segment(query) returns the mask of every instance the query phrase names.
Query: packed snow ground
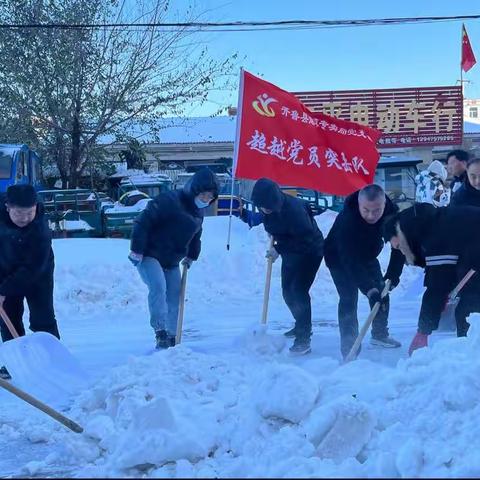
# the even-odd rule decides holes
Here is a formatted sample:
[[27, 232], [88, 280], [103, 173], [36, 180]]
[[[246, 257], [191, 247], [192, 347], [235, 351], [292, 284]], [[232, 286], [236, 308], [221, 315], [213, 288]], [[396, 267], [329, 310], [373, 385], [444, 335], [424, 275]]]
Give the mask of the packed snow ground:
[[[155, 353], [153, 334], [148, 322], [146, 289], [127, 259], [129, 243], [121, 240], [56, 240], [56, 310], [63, 341], [92, 377], [91, 386], [74, 397], [66, 414], [86, 428], [82, 435], [76, 435], [6, 392], [0, 392], [0, 476], [157, 477], [358, 477], [370, 476], [412, 477], [480, 477], [480, 428], [475, 420], [480, 413], [480, 329], [474, 324], [468, 339], [456, 339], [452, 332], [434, 334], [433, 346], [407, 358], [408, 344], [415, 331], [422, 289], [422, 271], [407, 266], [400, 286], [392, 293], [391, 334], [403, 342], [402, 349], [387, 350], [370, 347], [365, 339], [360, 359], [345, 366], [340, 363], [337, 317], [337, 294], [327, 269], [322, 264], [312, 291], [314, 336], [311, 355], [291, 358], [283, 332], [294, 324], [281, 297], [279, 260], [274, 266], [268, 328], [259, 326], [265, 278], [264, 252], [269, 243], [262, 226], [252, 229], [234, 220], [230, 252], [225, 248], [228, 218], [206, 218], [201, 258], [189, 272], [182, 346]], [[336, 214], [330, 211], [316, 218], [325, 235]], [[360, 323], [368, 316], [367, 302], [361, 298], [359, 312]], [[383, 265], [388, 261], [388, 246], [380, 257]]]

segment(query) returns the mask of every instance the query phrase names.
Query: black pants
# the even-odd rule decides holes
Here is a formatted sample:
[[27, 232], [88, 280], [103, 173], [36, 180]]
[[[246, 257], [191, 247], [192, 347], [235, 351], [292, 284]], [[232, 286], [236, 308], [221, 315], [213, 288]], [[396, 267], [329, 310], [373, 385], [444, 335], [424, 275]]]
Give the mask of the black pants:
[[311, 300], [309, 292], [321, 263], [322, 256], [294, 254], [286, 254], [282, 256], [282, 267], [281, 272], [283, 297], [295, 320], [296, 340], [306, 340], [310, 338], [312, 326], [311, 321]]
[[[358, 296], [358, 286], [351, 274], [345, 268], [335, 266], [329, 269], [339, 295], [338, 313], [338, 317], [341, 345], [341, 350], [343, 357], [346, 357], [350, 351], [358, 335], [359, 330], [357, 314]], [[388, 337], [388, 324], [389, 302], [388, 297], [372, 323], [372, 337], [377, 338], [383, 338]], [[371, 269], [371, 274], [377, 283], [383, 287], [384, 283], [380, 267], [377, 261], [378, 268]], [[373, 308], [373, 302], [370, 301], [370, 307]]]
[[[46, 275], [42, 277], [36, 282], [34, 287], [21, 296], [7, 296], [4, 303], [4, 309], [9, 317], [15, 329], [20, 336], [25, 335], [25, 330], [22, 319], [24, 311], [23, 299], [26, 299], [30, 312], [30, 329], [34, 332], [40, 331], [50, 333], [58, 338], [60, 338], [54, 312], [53, 301], [53, 273], [50, 275]], [[11, 340], [12, 336], [3, 321], [1, 321], [1, 334], [3, 342]]]

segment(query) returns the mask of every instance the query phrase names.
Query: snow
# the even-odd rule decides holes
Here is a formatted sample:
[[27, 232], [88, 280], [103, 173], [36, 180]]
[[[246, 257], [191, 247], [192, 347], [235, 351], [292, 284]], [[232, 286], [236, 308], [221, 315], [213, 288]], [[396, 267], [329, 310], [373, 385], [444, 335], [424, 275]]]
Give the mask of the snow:
[[[252, 229], [234, 218], [230, 251], [226, 250], [228, 217], [209, 217], [205, 219], [201, 259], [189, 270], [182, 345], [156, 353], [146, 305], [146, 289], [128, 260], [129, 241], [113, 239], [55, 239], [56, 269], [55, 305], [63, 342], [93, 378], [88, 388], [74, 395], [65, 414], [84, 427], [84, 434], [77, 435], [7, 393], [0, 391], [0, 445], [0, 476], [139, 477], [436, 477], [480, 476], [480, 426], [474, 421], [480, 415], [480, 330], [473, 317], [470, 337], [458, 340], [451, 331], [433, 334], [430, 348], [415, 352], [412, 358], [407, 358], [408, 343], [414, 333], [423, 288], [421, 269], [406, 267], [400, 286], [392, 294], [391, 334], [402, 341], [402, 348], [389, 350], [370, 347], [366, 338], [359, 360], [343, 365], [340, 360], [337, 319], [337, 296], [327, 268], [322, 264], [312, 291], [314, 336], [311, 355], [293, 357], [287, 352], [291, 342], [281, 334], [293, 324], [280, 292], [280, 260], [274, 264], [268, 326], [260, 325], [265, 274], [265, 251], [269, 241], [262, 226]], [[336, 215], [329, 211], [316, 218], [325, 235]], [[362, 323], [369, 313], [366, 300], [359, 301], [359, 318]], [[388, 260], [388, 246], [379, 258], [384, 268]]]
[[[129, 206], [126, 206], [119, 202], [118, 201], [113, 204], [113, 206], [108, 206], [105, 208], [105, 212], [108, 216], [109, 213], [134, 213], [143, 211], [151, 200], [151, 198], [143, 198], [133, 205]], [[140, 191], [132, 191], [131, 195], [138, 194]], [[129, 194], [130, 196], [130, 191]]]

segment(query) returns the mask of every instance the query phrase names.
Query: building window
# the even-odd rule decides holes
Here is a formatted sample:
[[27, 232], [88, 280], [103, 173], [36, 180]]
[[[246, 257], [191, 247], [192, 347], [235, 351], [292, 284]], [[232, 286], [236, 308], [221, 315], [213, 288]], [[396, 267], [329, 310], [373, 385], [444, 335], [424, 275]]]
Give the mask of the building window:
[[478, 107], [470, 107], [469, 112], [469, 117], [472, 118], [478, 118]]

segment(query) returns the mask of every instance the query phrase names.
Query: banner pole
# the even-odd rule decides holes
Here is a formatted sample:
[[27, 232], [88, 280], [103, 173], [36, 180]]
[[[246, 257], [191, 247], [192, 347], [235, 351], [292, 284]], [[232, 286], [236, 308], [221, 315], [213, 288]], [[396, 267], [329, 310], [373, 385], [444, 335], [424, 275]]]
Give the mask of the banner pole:
[[236, 169], [238, 161], [238, 157], [240, 136], [241, 129], [242, 111], [243, 96], [244, 78], [244, 70], [242, 66], [240, 69], [239, 95], [237, 107], [236, 132], [236, 135], [234, 147], [234, 155], [232, 169], [232, 180], [231, 197], [230, 204], [229, 221], [226, 251], [230, 251], [231, 230], [233, 211], [233, 201], [234, 185], [236, 177]]

